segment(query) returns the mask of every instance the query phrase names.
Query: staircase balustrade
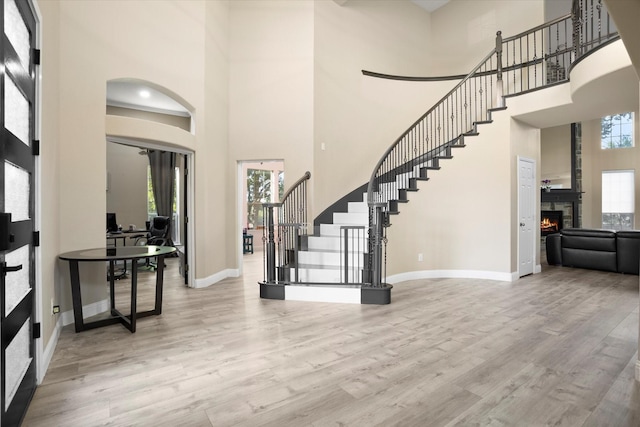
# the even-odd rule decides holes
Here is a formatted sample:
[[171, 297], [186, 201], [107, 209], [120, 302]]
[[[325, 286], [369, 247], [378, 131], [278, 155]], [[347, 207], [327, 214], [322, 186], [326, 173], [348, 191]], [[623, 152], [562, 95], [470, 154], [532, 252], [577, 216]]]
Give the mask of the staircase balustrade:
[[263, 203], [263, 216], [265, 223], [263, 238], [264, 252], [264, 283], [277, 283], [291, 280], [289, 270], [294, 270], [294, 280], [298, 282], [298, 254], [303, 238], [308, 234], [308, 219], [307, 182], [312, 175], [308, 171], [287, 190], [279, 203]]
[[363, 283], [362, 272], [363, 272], [366, 241], [366, 226], [340, 226], [340, 282], [346, 284], [350, 283], [355, 284], [359, 284]]
[[[399, 213], [399, 204], [408, 202], [408, 193], [418, 190], [417, 182], [428, 179], [428, 171], [440, 169], [440, 160], [450, 159], [455, 148], [464, 147], [464, 137], [477, 135], [477, 125], [491, 122], [491, 111], [504, 108], [504, 97], [521, 94], [568, 81], [570, 67], [588, 53], [619, 38], [602, 0], [573, 0], [572, 13], [512, 37], [502, 39], [501, 31], [497, 33], [495, 48], [447, 94], [406, 130], [386, 151], [374, 168], [367, 187], [367, 200], [369, 207], [368, 253], [364, 281], [374, 287], [384, 286], [382, 248], [384, 228], [390, 224], [390, 215]], [[386, 76], [385, 78], [402, 79], [397, 76]]]

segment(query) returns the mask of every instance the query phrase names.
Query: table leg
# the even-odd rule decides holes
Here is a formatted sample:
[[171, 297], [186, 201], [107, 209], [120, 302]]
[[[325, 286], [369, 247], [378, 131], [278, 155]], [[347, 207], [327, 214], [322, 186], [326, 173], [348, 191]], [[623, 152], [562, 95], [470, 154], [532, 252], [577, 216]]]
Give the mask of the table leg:
[[113, 311], [115, 308], [115, 287], [114, 283], [115, 279], [114, 280], [115, 266], [115, 261], [111, 260], [109, 262], [109, 272], [110, 294], [110, 300], [111, 298], [110, 304], [112, 313], [113, 315]]
[[131, 278], [131, 332], [134, 333], [136, 332], [137, 304], [137, 263], [135, 259], [132, 263]]
[[75, 331], [79, 332], [84, 330], [84, 326], [82, 302], [80, 285], [78, 261], [74, 260], [69, 260], [70, 274], [72, 297], [74, 316]]
[[154, 314], [159, 315], [162, 313], [163, 291], [163, 283], [164, 261], [165, 256], [157, 256], [156, 283], [156, 290], [155, 307]]

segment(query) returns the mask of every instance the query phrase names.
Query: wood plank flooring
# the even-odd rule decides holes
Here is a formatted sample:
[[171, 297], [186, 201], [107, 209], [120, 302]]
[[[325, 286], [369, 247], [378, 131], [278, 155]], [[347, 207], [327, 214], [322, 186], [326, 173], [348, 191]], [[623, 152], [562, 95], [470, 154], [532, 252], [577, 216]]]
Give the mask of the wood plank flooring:
[[[163, 315], [139, 319], [135, 335], [118, 325], [75, 334], [71, 325], [63, 329], [50, 368], [27, 413], [24, 426], [503, 426], [640, 426], [640, 388], [633, 378], [638, 346], [638, 276], [545, 266], [542, 273], [509, 283], [480, 280], [441, 279], [405, 282], [394, 286], [391, 306], [373, 306], [261, 300], [256, 282], [262, 277], [262, 254], [245, 255], [245, 277], [224, 281], [205, 289], [189, 289], [180, 283], [176, 259], [168, 260]], [[153, 275], [141, 273], [139, 310], [152, 307]], [[120, 282], [118, 304], [126, 304], [127, 282]]]

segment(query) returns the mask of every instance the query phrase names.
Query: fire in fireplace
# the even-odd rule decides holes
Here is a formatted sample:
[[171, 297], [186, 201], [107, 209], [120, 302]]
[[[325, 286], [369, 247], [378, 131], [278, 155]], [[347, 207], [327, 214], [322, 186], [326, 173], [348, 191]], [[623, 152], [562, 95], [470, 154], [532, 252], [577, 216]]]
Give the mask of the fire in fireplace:
[[541, 236], [545, 236], [549, 234], [555, 233], [561, 230], [563, 222], [562, 215], [562, 211], [541, 211]]

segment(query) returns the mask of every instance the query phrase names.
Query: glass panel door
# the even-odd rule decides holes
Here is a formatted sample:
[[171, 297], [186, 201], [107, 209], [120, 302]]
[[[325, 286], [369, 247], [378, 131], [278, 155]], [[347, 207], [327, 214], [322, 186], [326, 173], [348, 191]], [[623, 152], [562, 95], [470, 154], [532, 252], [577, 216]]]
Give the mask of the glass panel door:
[[30, 3], [26, 0], [4, 0], [3, 5], [0, 9], [3, 39], [0, 47], [3, 64], [0, 68], [0, 136], [2, 140], [0, 146], [0, 302], [1, 340], [0, 363], [1, 375], [0, 402], [0, 424], [8, 426], [20, 425], [36, 387], [34, 331], [35, 273], [34, 238], [34, 181], [35, 157], [33, 152], [36, 81], [33, 59], [35, 32], [35, 20]]

